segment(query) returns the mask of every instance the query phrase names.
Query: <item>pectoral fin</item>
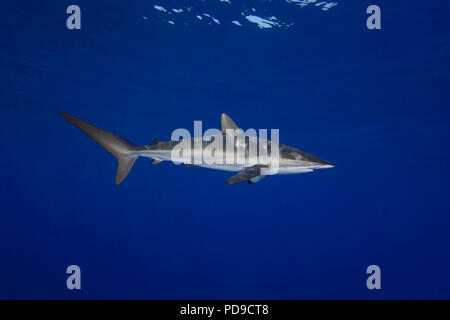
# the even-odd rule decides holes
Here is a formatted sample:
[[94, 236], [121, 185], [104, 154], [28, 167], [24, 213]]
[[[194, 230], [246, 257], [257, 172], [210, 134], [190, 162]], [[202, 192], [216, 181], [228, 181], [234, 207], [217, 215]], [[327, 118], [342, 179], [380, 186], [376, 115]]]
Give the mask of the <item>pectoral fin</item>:
[[265, 175], [260, 175], [256, 177], [248, 180], [248, 184], [253, 184], [258, 182], [264, 178], [265, 177], [267, 176]]
[[228, 184], [234, 184], [239, 183], [250, 180], [259, 176], [261, 172], [261, 167], [259, 166], [253, 166], [247, 168], [239, 173], [233, 176], [226, 180], [227, 185]]

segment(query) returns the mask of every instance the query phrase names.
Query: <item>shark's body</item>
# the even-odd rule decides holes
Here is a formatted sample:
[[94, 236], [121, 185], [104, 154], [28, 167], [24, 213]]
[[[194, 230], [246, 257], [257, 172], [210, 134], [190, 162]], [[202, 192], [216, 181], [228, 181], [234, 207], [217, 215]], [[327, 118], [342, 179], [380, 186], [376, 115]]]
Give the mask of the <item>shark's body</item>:
[[[187, 166], [196, 166], [239, 173], [229, 178], [226, 182], [232, 184], [243, 182], [254, 183], [260, 180], [267, 175], [276, 174], [289, 174], [309, 172], [315, 169], [334, 167], [331, 163], [295, 148], [280, 144], [274, 144], [270, 141], [255, 137], [247, 136], [242, 140], [233, 139], [231, 148], [226, 147], [228, 130], [235, 130], [239, 128], [227, 115], [222, 114], [221, 120], [222, 124], [222, 131], [213, 136], [193, 138], [188, 140], [184, 140], [185, 145], [191, 146], [191, 157], [183, 158], [182, 162]], [[67, 113], [61, 112], [60, 114], [79, 129], [98, 143], [117, 158], [118, 164], [115, 182], [117, 184], [121, 183], [131, 169], [138, 157], [151, 158], [153, 165], [163, 161], [173, 161], [173, 154], [174, 148], [179, 148], [182, 141], [159, 141], [155, 139], [151, 145], [137, 146], [118, 136], [91, 125]], [[223, 139], [223, 148], [214, 151], [214, 157], [224, 159], [219, 164], [206, 156], [205, 149], [218, 139]], [[278, 146], [277, 166], [275, 171], [267, 161], [272, 152], [272, 145]], [[264, 160], [259, 150], [257, 154], [249, 152], [251, 142], [264, 148], [268, 156]], [[234, 161], [225, 161], [231, 157]]]

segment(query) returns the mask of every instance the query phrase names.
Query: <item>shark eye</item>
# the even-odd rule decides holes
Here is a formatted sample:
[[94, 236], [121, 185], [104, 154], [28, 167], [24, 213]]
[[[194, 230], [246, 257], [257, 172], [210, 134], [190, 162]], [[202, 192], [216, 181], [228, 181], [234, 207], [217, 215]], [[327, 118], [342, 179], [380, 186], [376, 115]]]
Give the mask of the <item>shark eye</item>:
[[282, 156], [287, 159], [294, 160], [296, 159], [296, 156], [294, 152], [292, 152], [292, 150], [287, 149], [283, 149], [282, 152]]
[[283, 158], [290, 160], [303, 160], [304, 156], [303, 158], [302, 152], [294, 148], [284, 146], [280, 151], [281, 154]]

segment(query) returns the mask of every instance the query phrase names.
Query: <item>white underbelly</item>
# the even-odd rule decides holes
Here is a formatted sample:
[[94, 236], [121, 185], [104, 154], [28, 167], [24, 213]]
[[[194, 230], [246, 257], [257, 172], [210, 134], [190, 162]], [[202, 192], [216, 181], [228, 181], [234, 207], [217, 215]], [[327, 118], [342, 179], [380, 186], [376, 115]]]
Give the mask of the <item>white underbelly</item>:
[[202, 167], [207, 168], [218, 170], [229, 171], [236, 172], [241, 171], [245, 168], [244, 167], [243, 165], [217, 164], [199, 164], [198, 166]]
[[[217, 170], [230, 171], [234, 172], [243, 170], [244, 166], [241, 164], [208, 164], [204, 162], [197, 164], [192, 161], [182, 161], [182, 163], [190, 164], [201, 167], [213, 169]], [[164, 152], [158, 151], [152, 152], [146, 151], [142, 153], [141, 152], [140, 156], [164, 161], [172, 161], [172, 152]], [[181, 162], [175, 161], [173, 162], [178, 164]], [[213, 162], [212, 160], [208, 162]]]

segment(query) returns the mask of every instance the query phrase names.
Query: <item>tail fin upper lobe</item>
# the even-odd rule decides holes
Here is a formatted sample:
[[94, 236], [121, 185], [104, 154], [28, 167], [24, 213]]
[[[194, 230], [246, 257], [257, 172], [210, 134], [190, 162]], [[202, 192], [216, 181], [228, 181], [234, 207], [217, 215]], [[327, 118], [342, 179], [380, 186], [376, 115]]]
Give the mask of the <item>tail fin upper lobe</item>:
[[118, 161], [118, 165], [115, 180], [116, 185], [122, 182], [128, 174], [138, 157], [134, 152], [136, 148], [134, 145], [125, 139], [106, 131], [96, 127], [69, 114], [64, 112], [59, 112], [68, 122], [72, 124], [99, 144], [110, 153], [116, 157]]

